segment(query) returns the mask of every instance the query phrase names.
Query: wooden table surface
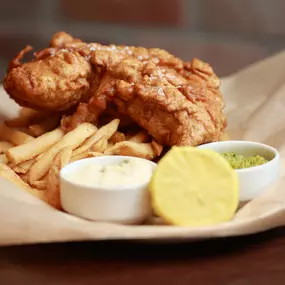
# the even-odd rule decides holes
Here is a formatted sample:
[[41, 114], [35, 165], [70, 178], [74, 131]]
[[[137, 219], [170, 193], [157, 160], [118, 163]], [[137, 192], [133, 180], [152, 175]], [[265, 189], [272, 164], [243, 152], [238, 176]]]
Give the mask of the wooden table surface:
[[285, 230], [284, 228], [246, 237], [213, 240], [194, 243], [174, 244], [150, 244], [123, 242], [99, 242], [35, 245], [0, 248], [0, 284], [7, 285], [13, 284], [44, 285], [55, 285], [94, 284], [107, 285], [114, 284], [119, 285], [123, 284], [146, 285], [160, 283], [164, 285], [173, 284], [182, 284], [206, 285], [210, 284], [229, 285], [285, 285]]

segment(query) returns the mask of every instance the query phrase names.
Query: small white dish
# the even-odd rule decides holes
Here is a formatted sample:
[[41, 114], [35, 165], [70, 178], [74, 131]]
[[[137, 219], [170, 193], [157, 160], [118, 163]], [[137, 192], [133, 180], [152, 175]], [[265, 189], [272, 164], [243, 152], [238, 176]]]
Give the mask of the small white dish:
[[[100, 157], [88, 158], [71, 163], [62, 169], [60, 173], [60, 193], [62, 206], [65, 211], [77, 216], [88, 219], [104, 222], [111, 222], [125, 224], [137, 224], [142, 222], [152, 214], [152, 209], [148, 187], [152, 174], [156, 167], [154, 162], [140, 158], [124, 156], [102, 156]], [[79, 179], [74, 183], [74, 178], [70, 178], [73, 174], [76, 175], [76, 172], [81, 170], [88, 165], [98, 165], [103, 166], [116, 165], [126, 160], [142, 160], [151, 165], [151, 173], [150, 177], [145, 179], [143, 183], [137, 182], [136, 184], [124, 186], [114, 186], [104, 187], [97, 185], [88, 185]], [[143, 175], [142, 169], [137, 170]]]
[[197, 147], [203, 149], [210, 149], [219, 153], [232, 152], [246, 156], [259, 155], [269, 160], [267, 163], [249, 168], [239, 169], [234, 170], [237, 172], [239, 180], [239, 199], [241, 202], [248, 201], [260, 194], [270, 186], [274, 182], [278, 179], [279, 175], [279, 171], [280, 165], [279, 166], [280, 157], [279, 152], [274, 148], [268, 145], [256, 142], [248, 141], [220, 141], [222, 142], [208, 143]]

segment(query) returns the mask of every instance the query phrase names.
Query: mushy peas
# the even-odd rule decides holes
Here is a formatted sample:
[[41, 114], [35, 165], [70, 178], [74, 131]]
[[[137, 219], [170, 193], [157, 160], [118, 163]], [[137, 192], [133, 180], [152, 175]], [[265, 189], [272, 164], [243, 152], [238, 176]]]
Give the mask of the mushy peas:
[[244, 156], [240, 154], [237, 154], [233, 152], [227, 152], [220, 154], [229, 162], [233, 169], [237, 169], [248, 168], [264, 164], [268, 162], [265, 158], [259, 155], [255, 155], [247, 157]]

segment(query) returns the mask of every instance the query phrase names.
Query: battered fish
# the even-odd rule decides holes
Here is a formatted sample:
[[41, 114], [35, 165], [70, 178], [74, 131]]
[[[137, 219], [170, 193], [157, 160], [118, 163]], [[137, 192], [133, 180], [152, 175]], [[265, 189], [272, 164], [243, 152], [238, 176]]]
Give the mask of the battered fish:
[[209, 65], [197, 59], [188, 62], [184, 62], [166, 51], [159, 49], [148, 49], [140, 47], [118, 46], [113, 45], [105, 46], [95, 43], [85, 43], [61, 31], [52, 38], [49, 48], [35, 54], [36, 58], [30, 62], [22, 64], [20, 62], [23, 52], [16, 57], [11, 63], [4, 82], [4, 87], [9, 95], [20, 105], [42, 110], [64, 111], [78, 105], [77, 111], [71, 117], [67, 117], [63, 120], [62, 124], [68, 131], [84, 121], [95, 121], [112, 105], [117, 107], [117, 111], [129, 117], [139, 125], [148, 131], [158, 143], [169, 146], [178, 145], [197, 145], [218, 140], [226, 125], [226, 120], [223, 112], [224, 102], [219, 90], [220, 81]]

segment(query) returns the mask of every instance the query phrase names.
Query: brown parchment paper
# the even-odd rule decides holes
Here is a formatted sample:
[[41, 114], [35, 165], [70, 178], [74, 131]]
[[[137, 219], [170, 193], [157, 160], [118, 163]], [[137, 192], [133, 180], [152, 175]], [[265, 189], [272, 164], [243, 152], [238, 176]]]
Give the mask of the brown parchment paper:
[[[242, 235], [263, 231], [280, 226], [285, 225], [285, 175], [284, 171], [285, 159], [285, 51], [253, 65], [233, 75], [223, 79], [222, 90], [226, 103], [226, 112], [228, 120], [228, 133], [232, 139], [239, 139], [259, 141], [272, 145], [280, 151], [281, 157], [281, 179], [260, 196], [251, 201], [238, 212], [232, 221], [215, 226], [199, 228], [184, 228], [171, 226], [153, 225], [128, 226], [87, 221], [56, 210], [7, 181], [0, 177], [0, 244], [5, 245], [62, 241], [120, 239], [161, 240], [176, 241]], [[18, 110], [18, 106], [8, 98], [1, 86], [0, 88], [0, 120], [9, 117], [15, 116]]]

